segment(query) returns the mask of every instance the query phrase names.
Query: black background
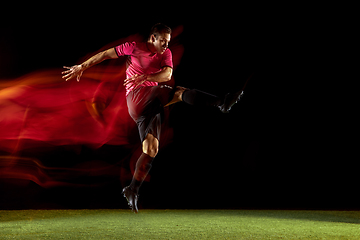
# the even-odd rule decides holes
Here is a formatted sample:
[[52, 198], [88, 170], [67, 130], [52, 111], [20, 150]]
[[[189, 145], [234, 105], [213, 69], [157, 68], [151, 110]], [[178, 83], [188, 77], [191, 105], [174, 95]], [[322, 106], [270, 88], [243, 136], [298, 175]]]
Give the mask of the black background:
[[[227, 116], [210, 109], [199, 109], [181, 103], [173, 107], [169, 119], [174, 131], [174, 140], [161, 150], [154, 163], [151, 173], [151, 181], [144, 184], [141, 190], [140, 206], [146, 208], [337, 208], [346, 209], [359, 207], [356, 197], [358, 181], [356, 166], [356, 156], [351, 153], [357, 144], [351, 140], [353, 136], [343, 118], [343, 111], [336, 106], [336, 94], [331, 88], [340, 85], [340, 79], [347, 67], [340, 59], [342, 48], [337, 45], [337, 37], [342, 34], [336, 14], [329, 15], [320, 10], [303, 6], [282, 6], [281, 10], [276, 6], [240, 6], [220, 5], [197, 7], [174, 4], [158, 4], [141, 11], [135, 6], [96, 4], [96, 6], [79, 6], [60, 4], [48, 6], [25, 6], [11, 9], [2, 22], [0, 40], [0, 79], [16, 78], [33, 71], [76, 64], [81, 58], [109, 43], [136, 33], [146, 33], [154, 23], [162, 22], [173, 28], [183, 25], [183, 31], [178, 38], [185, 50], [182, 60], [174, 74], [177, 85], [200, 89], [218, 95], [240, 89], [250, 75], [254, 74], [247, 86], [244, 99]], [[126, 146], [104, 146], [99, 149], [92, 149], [86, 146], [63, 147], [38, 149], [22, 154], [36, 157], [48, 166], [70, 168], [75, 165], [86, 166], [90, 164], [116, 164], [113, 169], [103, 174], [86, 175], [69, 170], [66, 181], [71, 185], [45, 189], [30, 181], [24, 182], [7, 179], [0, 180], [1, 199], [0, 208], [126, 208], [126, 203], [119, 192], [131, 177], [127, 171], [120, 172], [120, 167], [129, 165], [129, 157], [133, 151]]]

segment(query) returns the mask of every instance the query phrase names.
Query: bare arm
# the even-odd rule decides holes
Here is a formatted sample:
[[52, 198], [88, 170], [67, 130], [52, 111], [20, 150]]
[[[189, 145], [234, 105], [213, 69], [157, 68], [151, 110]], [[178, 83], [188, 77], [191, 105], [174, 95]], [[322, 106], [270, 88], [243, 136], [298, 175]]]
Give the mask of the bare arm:
[[147, 75], [147, 81], [156, 82], [164, 82], [169, 81], [171, 80], [172, 72], [173, 71], [171, 67], [164, 67], [162, 70], [156, 73]]
[[97, 64], [105, 60], [110, 59], [115, 59], [119, 57], [117, 55], [114, 48], [110, 48], [110, 49], [103, 51], [95, 55], [87, 60], [81, 64], [82, 68], [85, 70], [91, 67], [92, 66]]
[[62, 78], [65, 78], [66, 80], [67, 81], [75, 77], [76, 77], [77, 81], [80, 81], [80, 77], [82, 76], [83, 71], [107, 59], [113, 59], [118, 58], [114, 48], [109, 49], [101, 52], [93, 56], [81, 64], [79, 65], [75, 65], [71, 67], [67, 67], [65, 66], [63, 67], [69, 70], [67, 70], [62, 72], [63, 76]]
[[140, 85], [146, 81], [157, 82], [163, 82], [170, 81], [171, 79], [173, 69], [170, 67], [163, 67], [161, 71], [151, 74], [140, 75], [136, 74], [133, 76], [129, 78], [124, 80], [124, 84], [125, 86], [129, 84], [134, 85], [134, 89], [135, 88]]

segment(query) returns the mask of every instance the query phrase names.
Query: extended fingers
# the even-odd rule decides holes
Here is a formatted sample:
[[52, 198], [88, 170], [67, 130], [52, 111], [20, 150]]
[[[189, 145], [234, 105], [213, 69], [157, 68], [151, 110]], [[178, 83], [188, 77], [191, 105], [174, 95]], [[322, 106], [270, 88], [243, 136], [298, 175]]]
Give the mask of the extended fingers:
[[63, 66], [63, 68], [68, 69], [70, 70], [63, 71], [62, 74], [65, 74], [71, 71], [73, 69], [71, 67]]
[[137, 88], [137, 87], [145, 82], [145, 80], [143, 80], [139, 81], [135, 86], [134, 89]]
[[64, 80], [67, 81], [73, 78], [75, 76], [73, 76], [69, 74], [62, 77], [67, 79]]
[[64, 78], [66, 82], [67, 81], [73, 78], [74, 78], [75, 75], [74, 74], [71, 70], [67, 71], [66, 71], [61, 74], [66, 74], [62, 76], [63, 80]]
[[65, 75], [61, 78], [66, 78], [70, 75], [71, 75], [73, 71], [72, 67], [63, 66], [63, 68], [69, 69], [70, 70], [63, 71], [62, 74], [67, 74]]
[[76, 65], [76, 66], [69, 67], [65, 66], [63, 66], [63, 68], [68, 69], [70, 70], [63, 71], [62, 74], [63, 74], [62, 78], [66, 80], [64, 81], [67, 81], [75, 77], [76, 77], [77, 81], [79, 82], [82, 75], [82, 71], [78, 69], [80, 68], [76, 67], [80, 65]]
[[123, 85], [125, 86], [133, 82], [134, 80], [135, 82], [138, 76], [136, 73], [134, 76], [133, 74], [133, 76], [129, 78], [124, 80], [124, 84]]
[[124, 79], [124, 84], [123, 85], [125, 86], [131, 83], [132, 83], [132, 81], [128, 79], [126, 79], [125, 81]]
[[124, 80], [124, 84], [123, 85], [125, 86], [130, 85], [130, 87], [135, 88], [136, 88], [140, 85], [144, 83], [147, 79], [147, 75], [140, 75], [137, 74], [133, 75], [133, 76], [129, 78]]
[[67, 74], [71, 72], [71, 70], [69, 70], [61, 72], [61, 74]]

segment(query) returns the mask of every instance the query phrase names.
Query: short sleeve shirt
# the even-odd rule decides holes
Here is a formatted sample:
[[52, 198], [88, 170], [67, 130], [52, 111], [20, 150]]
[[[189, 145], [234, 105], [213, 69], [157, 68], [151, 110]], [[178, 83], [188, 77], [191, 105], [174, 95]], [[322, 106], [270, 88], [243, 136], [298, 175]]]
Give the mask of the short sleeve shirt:
[[[136, 74], [142, 75], [155, 73], [159, 71], [164, 67], [169, 67], [173, 68], [172, 55], [171, 51], [168, 47], [163, 53], [152, 53], [148, 48], [145, 42], [138, 43], [136, 42], [126, 42], [126, 43], [116, 46], [115, 50], [118, 56], [129, 56], [129, 65], [126, 71], [126, 76], [128, 78]], [[137, 87], [146, 86], [156, 86], [159, 84], [156, 82], [145, 81], [145, 82]], [[126, 85], [126, 96], [133, 90], [133, 86]]]

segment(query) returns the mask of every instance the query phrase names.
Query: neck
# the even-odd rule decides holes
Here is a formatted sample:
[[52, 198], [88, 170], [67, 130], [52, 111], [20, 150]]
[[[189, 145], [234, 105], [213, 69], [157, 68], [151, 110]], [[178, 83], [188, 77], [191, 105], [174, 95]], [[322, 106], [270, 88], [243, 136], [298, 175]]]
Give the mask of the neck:
[[149, 40], [151, 39], [149, 39], [146, 44], [148, 49], [151, 53], [155, 53], [156, 51], [156, 50], [151, 41]]

